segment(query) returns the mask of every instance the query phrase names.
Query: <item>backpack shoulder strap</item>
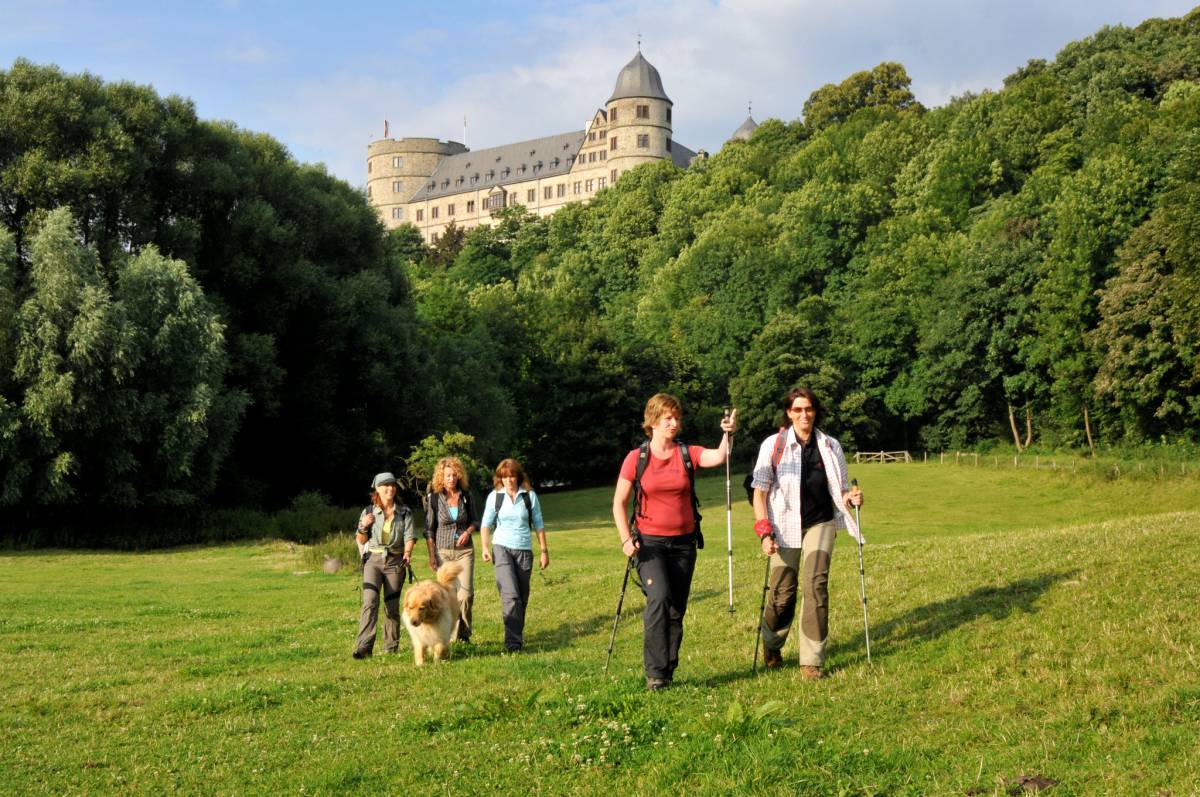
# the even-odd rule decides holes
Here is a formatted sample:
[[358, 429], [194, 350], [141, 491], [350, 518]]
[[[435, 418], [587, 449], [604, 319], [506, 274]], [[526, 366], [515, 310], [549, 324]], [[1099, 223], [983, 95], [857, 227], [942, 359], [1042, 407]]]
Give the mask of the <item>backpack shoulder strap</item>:
[[787, 427], [781, 427], [776, 437], [776, 440], [772, 454], [771, 462], [773, 473], [777, 468], [781, 460], [786, 444], [787, 434]]
[[525, 491], [520, 493], [527, 511], [528, 522], [532, 526], [533, 521], [532, 508], [532, 502], [529, 491]]
[[632, 493], [632, 512], [630, 520], [630, 529], [633, 534], [637, 534], [636, 518], [641, 512], [644, 494], [641, 488], [641, 481], [649, 461], [650, 451], [650, 440], [646, 439], [639, 447]]
[[494, 504], [494, 510], [497, 515], [497, 517], [502, 506], [503, 498], [503, 491], [496, 491], [495, 495]]
[[683, 465], [688, 477], [693, 511], [698, 522], [700, 518], [699, 509], [699, 501], [695, 489], [695, 470], [687, 444], [681, 441], [676, 441], [680, 451]]

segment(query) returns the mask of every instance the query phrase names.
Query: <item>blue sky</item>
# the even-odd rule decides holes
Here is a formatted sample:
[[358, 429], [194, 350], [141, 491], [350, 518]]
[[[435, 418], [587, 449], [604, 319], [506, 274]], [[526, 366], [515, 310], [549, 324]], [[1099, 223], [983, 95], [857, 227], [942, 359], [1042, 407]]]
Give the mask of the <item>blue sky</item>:
[[382, 135], [386, 118], [393, 138], [408, 135], [463, 139], [463, 116], [468, 118], [467, 143], [474, 149], [579, 129], [611, 93], [619, 69], [636, 53], [639, 32], [645, 57], [657, 66], [674, 105], [674, 137], [686, 146], [715, 151], [744, 118], [751, 99], [755, 118], [796, 119], [811, 91], [888, 59], [905, 64], [920, 101], [933, 107], [960, 93], [993, 88], [1030, 58], [1053, 58], [1061, 46], [1110, 24], [1134, 25], [1149, 17], [1183, 15], [1198, 0], [962, 0], [942, 2], [915, 0], [673, 0], [430, 2], [279, 2], [275, 0], [196, 0], [192, 2], [77, 2], [0, 0], [0, 70], [20, 57], [77, 72], [153, 85], [160, 93], [189, 96], [203, 119], [226, 119], [277, 138], [301, 161], [325, 163], [330, 171], [358, 186], [365, 183], [366, 145]]

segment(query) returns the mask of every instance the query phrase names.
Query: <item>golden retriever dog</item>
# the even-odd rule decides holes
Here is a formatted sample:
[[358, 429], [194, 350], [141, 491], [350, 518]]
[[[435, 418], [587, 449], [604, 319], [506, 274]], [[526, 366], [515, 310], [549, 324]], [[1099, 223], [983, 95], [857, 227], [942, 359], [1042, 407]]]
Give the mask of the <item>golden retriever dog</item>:
[[462, 567], [458, 562], [444, 562], [437, 571], [435, 580], [423, 580], [410, 587], [404, 596], [402, 614], [403, 622], [411, 638], [416, 666], [422, 666], [425, 662], [426, 648], [431, 651], [434, 659], [439, 661], [447, 658], [460, 611], [454, 583]]

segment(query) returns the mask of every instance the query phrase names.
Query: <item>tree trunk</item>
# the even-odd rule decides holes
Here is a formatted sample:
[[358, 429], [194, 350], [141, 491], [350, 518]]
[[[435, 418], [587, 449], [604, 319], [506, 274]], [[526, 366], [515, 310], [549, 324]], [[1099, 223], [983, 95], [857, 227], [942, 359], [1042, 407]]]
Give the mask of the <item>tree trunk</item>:
[[1007, 404], [1010, 426], [1014, 440], [1014, 444], [1018, 453], [1020, 453], [1022, 449], [1020, 437], [1015, 420], [1015, 415], [1011, 402]]
[[1088, 409], [1085, 403], [1083, 410], [1083, 416], [1085, 431], [1090, 452], [1093, 459], [1096, 457], [1094, 443], [1090, 427], [1090, 423]]
[[1026, 435], [1024, 442], [1025, 449], [1030, 446], [1032, 438], [1032, 418], [1031, 405], [1028, 401], [1025, 407]]

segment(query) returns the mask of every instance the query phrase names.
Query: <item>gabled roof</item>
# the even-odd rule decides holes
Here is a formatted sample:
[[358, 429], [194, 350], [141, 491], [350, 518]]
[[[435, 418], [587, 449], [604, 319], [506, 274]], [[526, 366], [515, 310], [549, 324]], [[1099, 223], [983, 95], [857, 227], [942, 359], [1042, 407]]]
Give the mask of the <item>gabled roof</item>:
[[687, 168], [695, 157], [697, 153], [673, 140], [671, 141], [671, 159], [675, 166], [682, 168]]
[[660, 99], [671, 102], [664, 89], [658, 70], [645, 59], [639, 51], [630, 62], [623, 67], [618, 76], [614, 92], [607, 102], [611, 102], [618, 99], [635, 98], [647, 98]]
[[574, 131], [551, 136], [448, 156], [439, 164], [437, 169], [411, 197], [410, 202], [428, 200], [472, 190], [493, 188], [537, 178], [551, 177], [568, 174], [585, 139], [585, 131]]

